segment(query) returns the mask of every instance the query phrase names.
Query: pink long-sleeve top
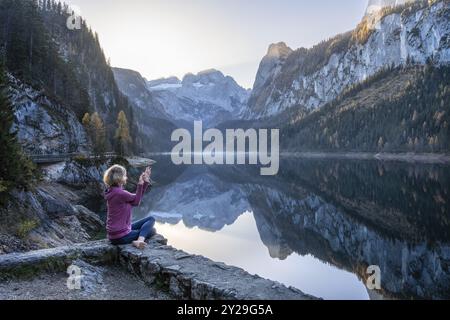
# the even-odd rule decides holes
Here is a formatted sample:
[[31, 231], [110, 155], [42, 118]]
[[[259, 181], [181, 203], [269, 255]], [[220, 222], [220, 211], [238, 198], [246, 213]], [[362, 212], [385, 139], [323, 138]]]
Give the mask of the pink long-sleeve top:
[[112, 240], [119, 239], [127, 235], [131, 232], [131, 220], [132, 207], [136, 207], [139, 206], [143, 196], [150, 184], [146, 182], [143, 185], [139, 184], [135, 194], [133, 194], [125, 190], [121, 187], [112, 187], [105, 191], [105, 198], [107, 201], [107, 227], [108, 239]]

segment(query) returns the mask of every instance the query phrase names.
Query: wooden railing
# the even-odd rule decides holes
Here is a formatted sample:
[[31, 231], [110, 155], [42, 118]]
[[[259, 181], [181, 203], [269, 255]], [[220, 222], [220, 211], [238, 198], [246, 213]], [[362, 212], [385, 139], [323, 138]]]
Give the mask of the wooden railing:
[[83, 153], [78, 153], [56, 154], [30, 154], [28, 155], [33, 162], [37, 164], [43, 164], [56, 163], [61, 162], [70, 161], [76, 158], [93, 159], [91, 160], [98, 159], [113, 158], [117, 156], [117, 154], [112, 152], [107, 152], [109, 153], [104, 153], [99, 155]]

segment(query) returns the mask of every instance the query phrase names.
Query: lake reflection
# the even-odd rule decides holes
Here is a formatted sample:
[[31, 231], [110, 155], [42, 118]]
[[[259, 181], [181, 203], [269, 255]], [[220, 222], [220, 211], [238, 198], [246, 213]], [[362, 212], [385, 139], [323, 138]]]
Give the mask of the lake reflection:
[[[154, 168], [155, 187], [135, 213], [136, 219], [152, 214], [158, 221], [158, 231], [169, 239], [169, 244], [193, 254], [201, 254], [215, 260], [238, 266], [252, 273], [296, 287], [309, 294], [328, 299], [408, 298], [450, 298], [450, 222], [449, 193], [450, 170], [448, 166], [369, 161], [282, 159], [279, 176], [262, 178], [257, 167], [241, 166], [201, 166], [173, 167], [169, 158], [160, 158]], [[369, 265], [379, 265], [382, 272], [382, 291], [370, 291], [365, 288], [366, 270]]]

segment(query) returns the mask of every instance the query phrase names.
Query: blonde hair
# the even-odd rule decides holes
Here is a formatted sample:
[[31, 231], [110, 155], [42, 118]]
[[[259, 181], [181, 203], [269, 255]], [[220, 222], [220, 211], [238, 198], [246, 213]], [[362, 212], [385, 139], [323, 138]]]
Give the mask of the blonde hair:
[[125, 178], [127, 173], [126, 169], [122, 166], [118, 165], [113, 165], [115, 166], [110, 167], [104, 174], [103, 180], [106, 186], [109, 187], [117, 187], [124, 184], [125, 182]]

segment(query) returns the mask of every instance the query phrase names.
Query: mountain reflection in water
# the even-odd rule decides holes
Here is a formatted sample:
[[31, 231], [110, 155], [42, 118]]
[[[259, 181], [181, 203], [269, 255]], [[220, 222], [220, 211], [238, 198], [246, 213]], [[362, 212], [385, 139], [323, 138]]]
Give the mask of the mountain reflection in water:
[[[309, 294], [328, 299], [427, 298], [450, 298], [450, 210], [449, 197], [450, 167], [442, 165], [430, 165], [375, 161], [282, 159], [279, 176], [262, 178], [257, 167], [243, 166], [200, 166], [178, 167], [172, 165], [170, 158], [159, 158], [154, 168], [154, 178], [158, 183], [134, 214], [137, 219], [152, 214], [158, 221], [158, 231], [169, 239], [169, 244], [193, 254], [202, 254], [212, 259], [238, 266], [252, 273], [296, 287]], [[366, 290], [367, 268], [371, 265], [379, 265], [382, 273], [382, 291]]]

